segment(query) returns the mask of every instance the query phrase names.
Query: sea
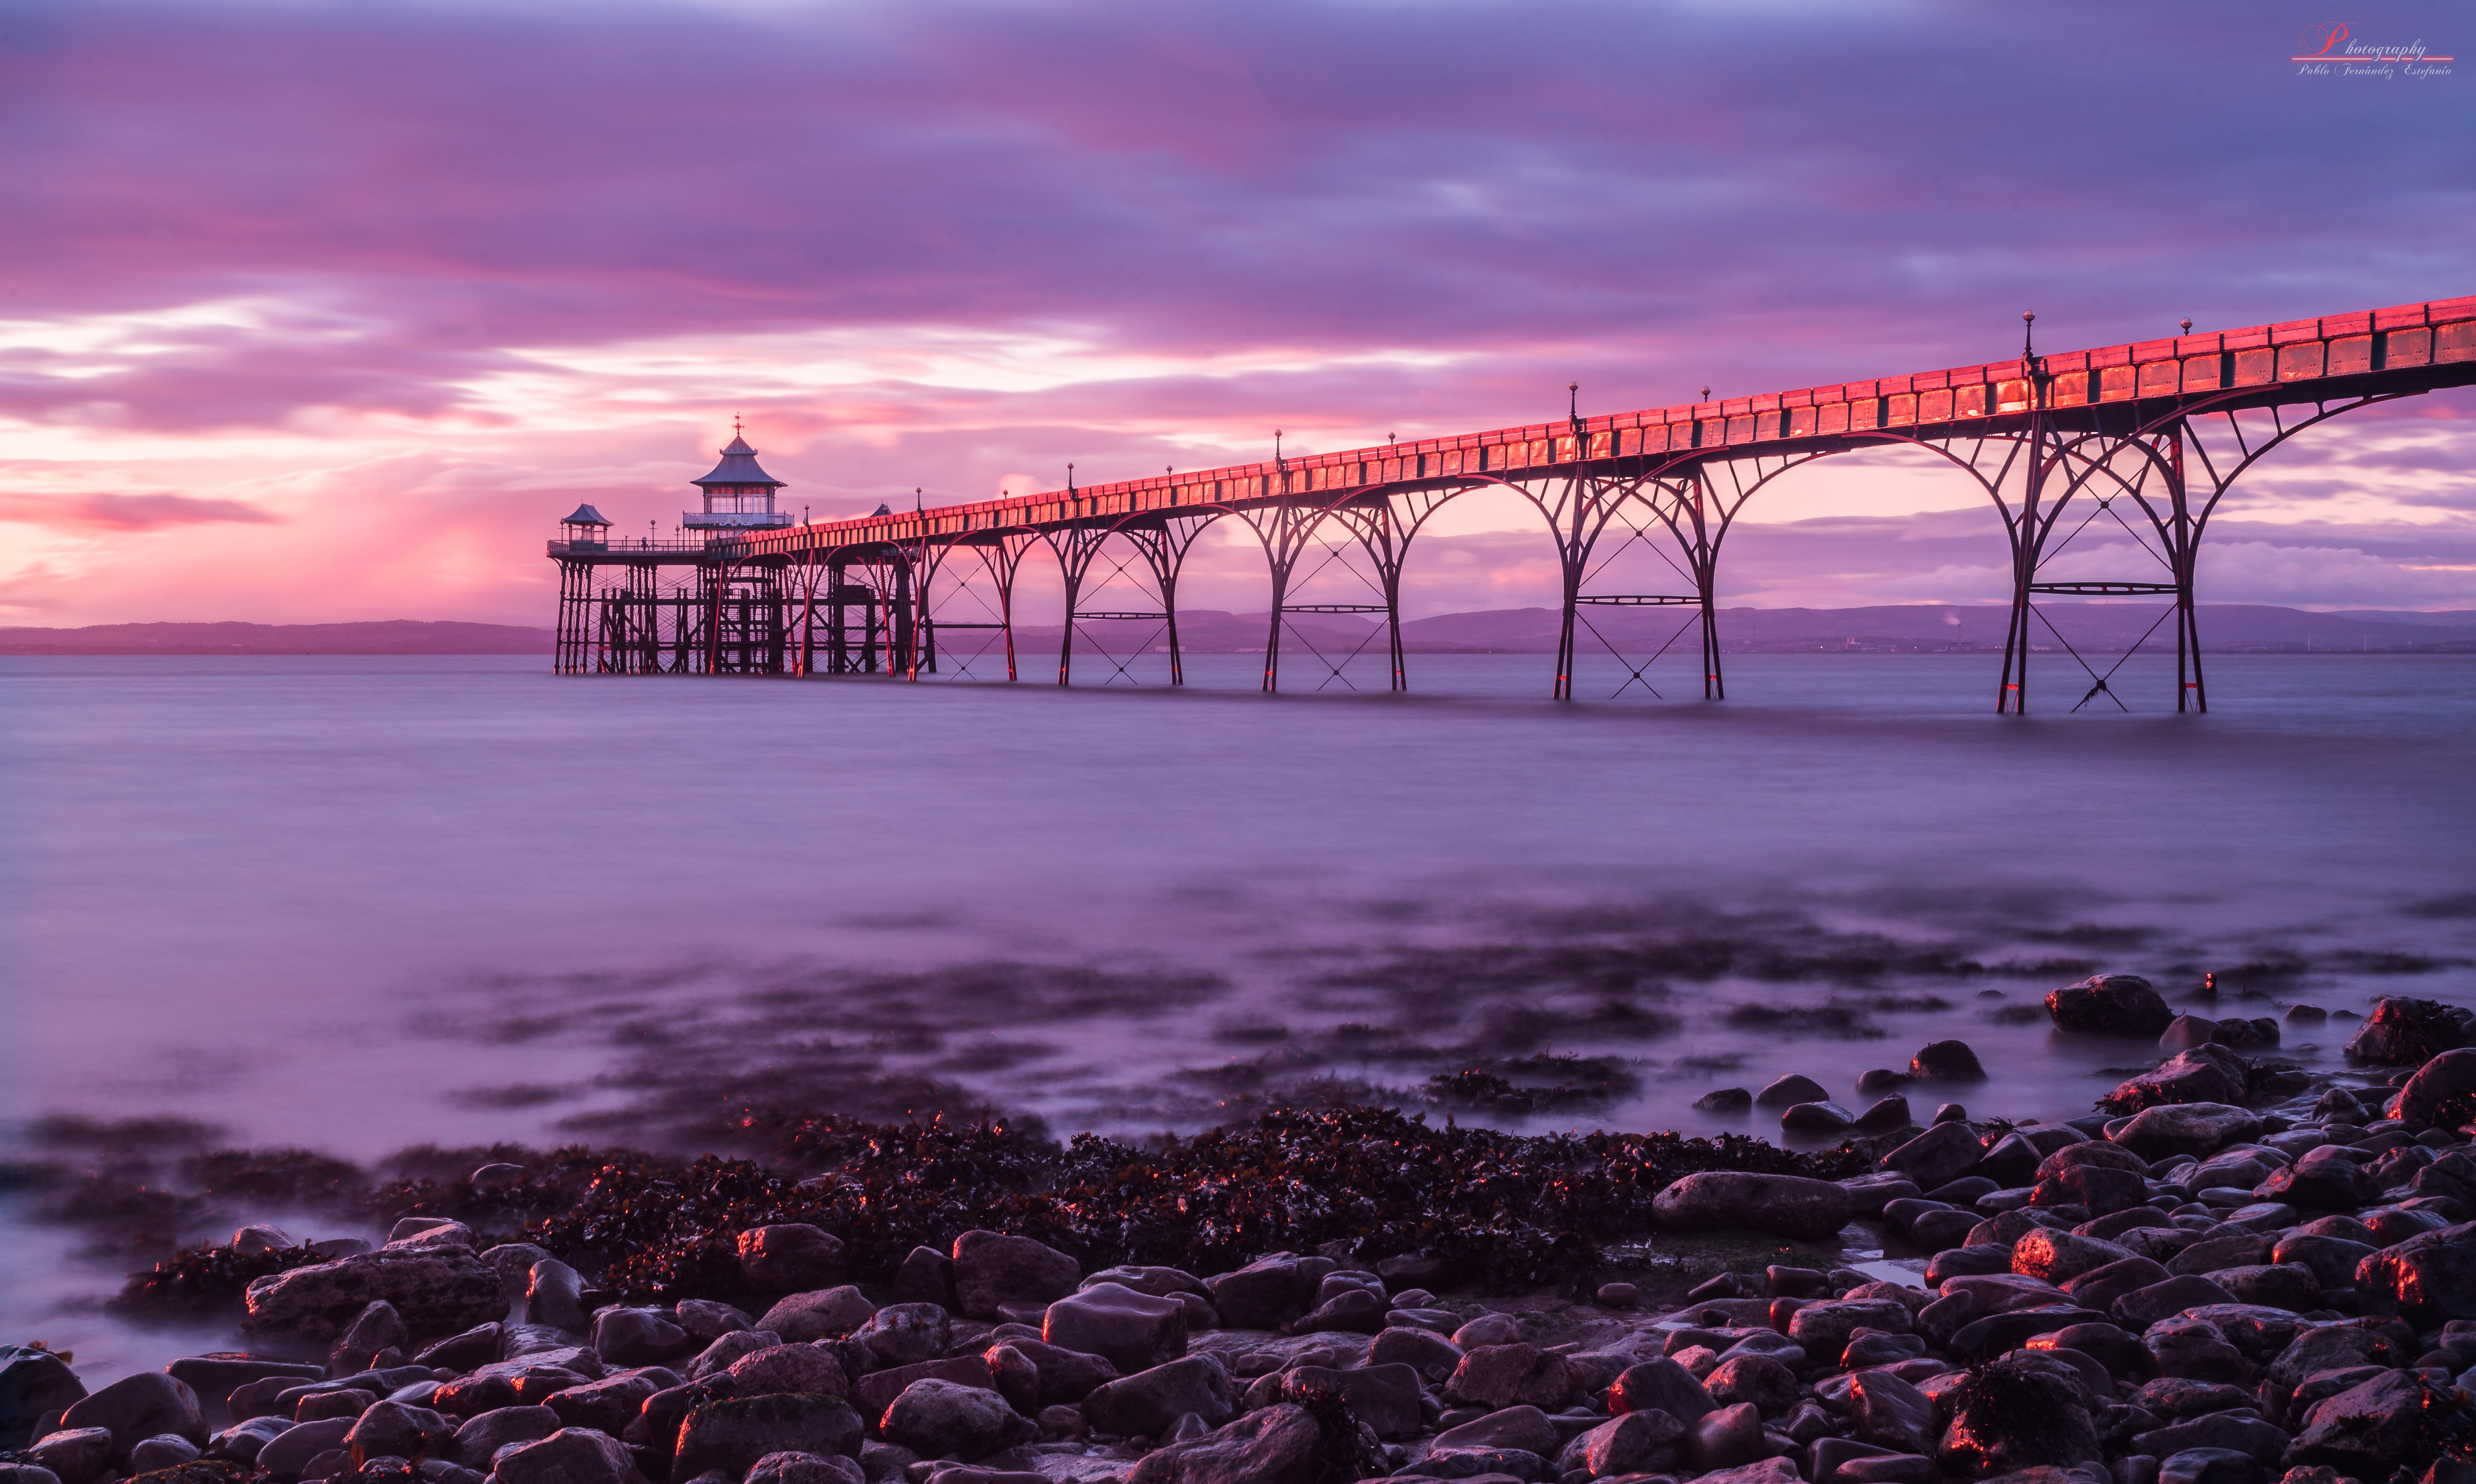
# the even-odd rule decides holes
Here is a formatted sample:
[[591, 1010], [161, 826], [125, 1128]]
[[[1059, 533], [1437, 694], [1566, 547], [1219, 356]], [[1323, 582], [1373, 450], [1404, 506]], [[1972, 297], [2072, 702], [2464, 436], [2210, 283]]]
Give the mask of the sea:
[[[2067, 655], [2037, 655], [2029, 716], [1996, 716], [1989, 655], [1731, 655], [1721, 704], [1688, 675], [1586, 668], [1573, 702], [1549, 701], [1547, 655], [1411, 655], [1407, 695], [1369, 663], [1286, 665], [1281, 694], [1260, 694], [1260, 655], [1192, 655], [1184, 688], [1161, 686], [1158, 662], [1086, 658], [1066, 689], [1040, 663], [933, 679], [559, 678], [535, 656], [0, 656], [0, 1171], [220, 1146], [306, 1148], [377, 1168], [407, 1147], [592, 1143], [690, 1152], [728, 1146], [736, 1113], [754, 1107], [1032, 1119], [1057, 1136], [1193, 1131], [1287, 1101], [1366, 1100], [1525, 1131], [1592, 1127], [1782, 1134], [1771, 1116], [1697, 1112], [1702, 1093], [1801, 1073], [1856, 1109], [1855, 1078], [1946, 1038], [1973, 1047], [1990, 1080], [1909, 1094], [2007, 1118], [2075, 1116], [2157, 1048], [2055, 1033], [2038, 1005], [2046, 991], [2097, 972], [2148, 975], [2179, 1008], [2276, 1022], [2295, 1064], [2336, 1070], [2353, 1019], [2391, 993], [2476, 1006], [2476, 655], [2214, 657], [2208, 715], [2175, 713], [2172, 664], [2140, 657], [2094, 694]], [[42, 1339], [103, 1377], [231, 1338], [124, 1329], [98, 1303], [150, 1257], [43, 1218], [43, 1192], [0, 1178], [0, 1343]], [[294, 1220], [224, 1202], [171, 1241], [222, 1239], [239, 1219]]]

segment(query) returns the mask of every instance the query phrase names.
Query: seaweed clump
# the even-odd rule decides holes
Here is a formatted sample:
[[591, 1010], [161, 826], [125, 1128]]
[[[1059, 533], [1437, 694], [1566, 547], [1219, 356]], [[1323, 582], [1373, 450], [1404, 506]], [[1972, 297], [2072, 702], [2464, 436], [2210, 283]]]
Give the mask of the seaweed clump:
[[148, 1270], [131, 1275], [123, 1290], [105, 1306], [123, 1318], [152, 1323], [211, 1319], [238, 1305], [255, 1279], [333, 1259], [305, 1245], [245, 1252], [235, 1247], [208, 1245], [179, 1251]]

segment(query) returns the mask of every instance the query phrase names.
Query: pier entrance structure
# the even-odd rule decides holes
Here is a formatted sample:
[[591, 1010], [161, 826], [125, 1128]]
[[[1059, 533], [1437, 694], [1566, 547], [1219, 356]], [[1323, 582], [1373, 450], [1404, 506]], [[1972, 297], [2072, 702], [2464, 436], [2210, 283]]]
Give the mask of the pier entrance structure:
[[[1400, 636], [1399, 578], [1420, 529], [1446, 502], [1477, 488], [1510, 489], [1537, 508], [1557, 554], [1563, 596], [1550, 694], [1572, 698], [1576, 656], [1605, 649], [1636, 681], [1650, 660], [1600, 636], [1611, 608], [1671, 607], [1697, 641], [1701, 695], [1724, 698], [1716, 603], [1720, 553], [1734, 520], [1771, 481], [1833, 455], [1894, 445], [1920, 448], [1978, 483], [1998, 512], [2010, 550], [2011, 618], [1994, 696], [1998, 712], [2026, 710], [2033, 651], [2068, 664], [2056, 693], [2071, 705], [2122, 705], [2110, 684], [2124, 657], [2076, 652], [2043, 612], [2053, 597], [2105, 597], [2156, 604], [2152, 634], [2173, 633], [2177, 710], [2208, 708], [2195, 601], [2199, 553], [2209, 522], [2238, 478], [2290, 436], [2351, 410], [2476, 382], [2476, 295], [2208, 334], [2041, 356], [2026, 334], [2016, 360], [1746, 397], [1555, 422], [1095, 485], [814, 524], [774, 511], [778, 489], [738, 436], [705, 481], [706, 507], [681, 523], [702, 539], [626, 544], [589, 505], [568, 517], [548, 554], [562, 569], [557, 668], [562, 673], [926, 674], [939, 671], [939, 628], [971, 630], [972, 655], [1003, 655], [1006, 679], [1018, 679], [1012, 579], [1026, 555], [1044, 550], [1059, 561], [1067, 598], [1057, 682], [1072, 682], [1079, 634], [1097, 624], [1139, 625], [1166, 638], [1170, 683], [1180, 683], [1176, 598], [1179, 566], [1205, 527], [1234, 520], [1261, 541], [1274, 583], [1261, 688], [1275, 691], [1302, 615], [1348, 612], [1381, 624], [1395, 690], [1408, 688]], [[2062, 576], [2053, 567], [2091, 528], [2139, 550], [2137, 570]], [[1672, 577], [1656, 590], [1613, 591], [1603, 580], [1618, 550], [1648, 545]], [[1318, 602], [1303, 581], [1345, 557], [1363, 579], [1357, 603]], [[1134, 597], [1091, 605], [1099, 576]], [[978, 604], [967, 620], [948, 601], [968, 584]]]

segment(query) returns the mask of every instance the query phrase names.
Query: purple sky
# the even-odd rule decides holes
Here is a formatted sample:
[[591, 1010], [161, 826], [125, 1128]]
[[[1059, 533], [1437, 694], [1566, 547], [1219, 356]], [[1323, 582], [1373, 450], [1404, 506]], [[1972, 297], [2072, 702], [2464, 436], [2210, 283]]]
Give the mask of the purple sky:
[[[424, 617], [547, 623], [551, 572], [536, 544], [577, 500], [668, 530], [738, 410], [794, 507], [848, 514], [924, 488], [930, 503], [1126, 476], [1263, 457], [1277, 426], [1294, 452], [1533, 420], [1561, 412], [1569, 380], [1598, 412], [1973, 362], [2014, 352], [2023, 308], [2052, 349], [2476, 292], [2476, 100], [2462, 62], [2422, 76], [2301, 76], [2289, 59], [2306, 26], [2342, 20], [2358, 41], [2476, 50], [2476, 19], [2464, 6], [2221, 4], [1123, 4], [32, 3], [0, 21], [0, 623]], [[2204, 599], [2335, 606], [2476, 606], [2476, 394], [2459, 391], [2340, 422], [2277, 455], [2245, 487], [2203, 566]], [[1877, 457], [1819, 466], [1753, 507], [1725, 570], [1731, 600], [1776, 606], [1983, 600], [1999, 592], [2000, 538], [1969, 489], [1906, 460]], [[1546, 554], [1511, 508], [1473, 503], [1411, 566], [1419, 611], [1543, 601]], [[1262, 578], [1232, 549], [1203, 558], [1191, 602], [1260, 607]]]

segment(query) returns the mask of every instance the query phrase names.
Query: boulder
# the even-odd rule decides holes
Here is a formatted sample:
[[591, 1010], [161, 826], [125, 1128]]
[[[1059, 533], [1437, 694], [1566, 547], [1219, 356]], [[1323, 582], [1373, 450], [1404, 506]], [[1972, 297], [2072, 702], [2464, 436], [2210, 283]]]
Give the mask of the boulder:
[[1205, 1279], [1213, 1304], [1226, 1326], [1246, 1329], [1275, 1329], [1310, 1309], [1318, 1278], [1310, 1276], [1294, 1253], [1277, 1253], [1263, 1257], [1239, 1269]]
[[1384, 1327], [1386, 1315], [1391, 1311], [1390, 1304], [1381, 1296], [1364, 1289], [1349, 1288], [1338, 1292], [1305, 1314], [1281, 1325], [1283, 1333], [1293, 1335], [1323, 1332], [1347, 1332], [1372, 1334]]
[[2221, 1101], [2197, 1101], [2145, 1107], [2114, 1132], [2112, 1142], [2145, 1159], [2155, 1160], [2181, 1154], [2204, 1157], [2238, 1141], [2255, 1137], [2267, 1128], [2264, 1119], [2243, 1107]]
[[1174, 1444], [1146, 1455], [1127, 1477], [1127, 1484], [1314, 1484], [1322, 1472], [1317, 1466], [1325, 1447], [1323, 1428], [1314, 1416], [1299, 1405], [1285, 1403], [1264, 1408], [1199, 1439]]
[[2243, 1454], [2264, 1466], [2277, 1462], [2290, 1444], [2289, 1434], [2256, 1415], [2221, 1411], [2138, 1434], [2132, 1440], [2135, 1451], [2162, 1457], [2192, 1448], [2222, 1448]]
[[1950, 1416], [1934, 1456], [1946, 1473], [1980, 1479], [2040, 1463], [2060, 1468], [2099, 1461], [2103, 1454], [2079, 1388], [2055, 1375], [2006, 1360], [1982, 1366], [1950, 1394]]
[[[1051, 1304], [1045, 1314], [1042, 1338], [1048, 1345], [1105, 1357], [1123, 1373], [1139, 1372], [1186, 1354], [1188, 1330], [1185, 1306], [1178, 1299], [1149, 1295], [1111, 1281], [1088, 1286]], [[1381, 1328], [1382, 1300], [1361, 1294], [1375, 1309], [1374, 1328]]]
[[[449, 1447], [458, 1429], [457, 1422], [438, 1412], [389, 1399], [381, 1399], [357, 1417], [342, 1445], [358, 1466], [368, 1459], [382, 1457], [418, 1457]], [[649, 1383], [644, 1392], [649, 1396], [652, 1389]], [[624, 1415], [616, 1421], [624, 1426]], [[616, 1432], [616, 1426], [602, 1430]]]
[[600, 1357], [615, 1366], [652, 1366], [677, 1356], [691, 1344], [685, 1331], [653, 1310], [613, 1306], [600, 1310], [592, 1317], [588, 1342]]
[[[2026, 1232], [2014, 1243], [2012, 1271], [2057, 1285], [2117, 1262], [2133, 1259], [2135, 1254], [2117, 1244], [2070, 1232], [2041, 1227]], [[2077, 1174], [2120, 1174], [2117, 1172], [2093, 1171], [2085, 1166]]]
[[945, 1355], [954, 1341], [953, 1316], [943, 1304], [916, 1301], [887, 1305], [879, 1309], [849, 1336], [866, 1349], [877, 1366], [892, 1367], [916, 1364]]
[[0, 1345], [0, 1451], [25, 1448], [34, 1439], [37, 1423], [48, 1414], [64, 1410], [87, 1396], [87, 1389], [62, 1358], [49, 1350]]
[[625, 1446], [616, 1439], [594, 1429], [570, 1427], [536, 1441], [515, 1445], [495, 1458], [493, 1475], [498, 1484], [644, 1484], [643, 1476]]
[[349, 1373], [368, 1368], [380, 1353], [393, 1350], [399, 1359], [410, 1340], [409, 1332], [394, 1305], [380, 1299], [365, 1306], [330, 1351], [330, 1370], [336, 1373]]
[[2360, 1479], [2382, 1479], [2403, 1460], [2431, 1454], [2442, 1440], [2442, 1422], [2455, 1411], [2457, 1398], [2447, 1382], [2436, 1386], [2414, 1371], [2391, 1371], [2313, 1404], [2285, 1457], [2290, 1466], [2326, 1466]]
[[336, 1419], [294, 1425], [264, 1444], [258, 1452], [256, 1466], [278, 1479], [296, 1478], [312, 1460], [329, 1451], [340, 1451], [353, 1419]]
[[2241, 1102], [2247, 1092], [2246, 1075], [2241, 1058], [2221, 1046], [2206, 1044], [2181, 1051], [2154, 1071], [2130, 1077], [2098, 1101], [2101, 1107], [2118, 1115], [2129, 1115], [2153, 1107], [2198, 1103], [2229, 1104]]
[[1923, 1190], [1932, 1191], [1964, 1175], [1980, 1162], [1984, 1151], [1979, 1139], [1964, 1123], [1955, 1121], [1938, 1124], [1880, 1157], [1879, 1169], [1906, 1175]]
[[486, 1472], [496, 1452], [511, 1444], [535, 1441], [558, 1432], [563, 1424], [557, 1415], [547, 1406], [518, 1406], [492, 1410], [473, 1417], [457, 1429], [443, 1455], [463, 1467]]
[[1558, 1411], [1570, 1403], [1578, 1388], [1575, 1377], [1564, 1357], [1523, 1343], [1477, 1347], [1467, 1352], [1445, 1386], [1446, 1395], [1454, 1401], [1496, 1409], [1524, 1405]]
[[858, 1463], [848, 1457], [790, 1451], [768, 1455], [759, 1460], [749, 1472], [745, 1484], [868, 1484], [869, 1476]]
[[1698, 1110], [1717, 1113], [1738, 1113], [1747, 1111], [1753, 1104], [1753, 1094], [1748, 1090], [1738, 1086], [1712, 1090], [1696, 1099], [1692, 1105]]
[[2039, 1180], [2033, 1188], [2032, 1203], [2040, 1207], [2080, 1206], [2096, 1216], [2110, 1215], [2140, 1207], [2150, 1198], [2146, 1176], [2129, 1171], [2081, 1163], [2064, 1169], [2052, 1177]]
[[2476, 1122], [2476, 1048], [2443, 1051], [2424, 1063], [2399, 1092], [2397, 1114], [2408, 1133], [2414, 1134], [2438, 1128], [2450, 1133]]
[[1987, 1080], [1987, 1075], [1974, 1051], [1962, 1040], [1944, 1040], [1928, 1044], [1915, 1054], [1909, 1068], [1909, 1076], [1918, 1080], [1954, 1082], [1973, 1082]]
[[684, 1374], [688, 1380], [698, 1380], [725, 1370], [746, 1356], [780, 1345], [781, 1337], [770, 1331], [740, 1329], [720, 1335], [686, 1365]]
[[1281, 1400], [1311, 1401], [1314, 1387], [1331, 1387], [1347, 1398], [1355, 1417], [1382, 1438], [1406, 1438], [1424, 1430], [1421, 1380], [1418, 1373], [1405, 1364], [1385, 1365], [1343, 1370], [1312, 1365], [1297, 1366], [1282, 1373]]
[[1834, 1182], [1791, 1175], [1730, 1172], [1704, 1172], [1685, 1176], [1663, 1190], [1653, 1200], [1653, 1223], [1668, 1229], [1688, 1231], [1733, 1227], [1760, 1230], [1782, 1236], [1813, 1240], [1834, 1235], [1849, 1222], [1854, 1203], [1848, 1192]]
[[1578, 1435], [1568, 1445], [1559, 1460], [1566, 1468], [1586, 1469], [1594, 1478], [1650, 1472], [1672, 1468], [1678, 1460], [1685, 1428], [1676, 1419], [1661, 1410], [1643, 1410], [1620, 1415]]
[[1842, 1352], [1859, 1327], [1902, 1334], [1914, 1328], [1914, 1315], [1904, 1302], [1891, 1298], [1866, 1298], [1807, 1303], [1790, 1314], [1786, 1333], [1809, 1355], [1824, 1361]]
[[2476, 1320], [2476, 1223], [2466, 1223], [2416, 1234], [2361, 1259], [2353, 1282], [2365, 1314], [2394, 1315], [2422, 1331], [2453, 1320]]
[[1020, 1411], [1031, 1416], [1050, 1406], [1079, 1403], [1098, 1386], [1120, 1377], [1119, 1370], [1103, 1358], [1029, 1340], [1012, 1340], [991, 1347], [982, 1356], [997, 1388]]
[[1237, 1412], [1237, 1396], [1229, 1376], [1216, 1358], [1203, 1355], [1191, 1355], [1099, 1385], [1085, 1397], [1082, 1408], [1096, 1430], [1125, 1436], [1157, 1437], [1169, 1430], [1184, 1413], [1196, 1413], [1211, 1427], [1226, 1422]]
[[136, 1373], [106, 1386], [67, 1407], [58, 1426], [63, 1430], [104, 1428], [112, 1436], [114, 1462], [125, 1461], [137, 1442], [161, 1434], [175, 1435], [202, 1447], [210, 1436], [198, 1397], [186, 1383], [162, 1373]]
[[200, 1457], [200, 1447], [185, 1439], [170, 1434], [140, 1441], [132, 1450], [129, 1469], [134, 1475], [153, 1474], [168, 1469], [174, 1469]]
[[1730, 1470], [1762, 1458], [1770, 1450], [1764, 1438], [1760, 1412], [1753, 1404], [1741, 1402], [1722, 1407], [1703, 1417], [1686, 1431], [1684, 1452], [1690, 1468], [1697, 1472]]
[[901, 1393], [916, 1381], [929, 1379], [996, 1392], [1001, 1388], [986, 1354], [978, 1356], [965, 1355], [868, 1373], [853, 1379], [850, 1400], [867, 1417], [878, 1419]]
[[736, 1246], [740, 1271], [750, 1287], [761, 1293], [783, 1293], [841, 1287], [847, 1276], [844, 1245], [839, 1238], [808, 1224], [780, 1224], [751, 1228], [738, 1234]]
[[2096, 975], [2077, 983], [2048, 992], [2044, 1003], [2053, 1025], [2062, 1030], [2134, 1035], [2155, 1035], [2165, 1030], [2174, 1017], [2163, 999], [2145, 978], [2132, 975]]
[[774, 1304], [756, 1323], [756, 1330], [774, 1333], [788, 1344], [838, 1338], [865, 1323], [877, 1310], [856, 1287], [846, 1285], [829, 1289], [789, 1295]]
[[864, 1431], [860, 1417], [840, 1399], [802, 1394], [771, 1394], [743, 1397], [717, 1397], [692, 1406], [681, 1426], [670, 1476], [684, 1480], [715, 1469], [738, 1479], [764, 1455], [786, 1451], [855, 1456]]
[[590, 1427], [616, 1434], [638, 1413], [647, 1399], [663, 1387], [652, 1376], [640, 1372], [631, 1372], [552, 1393], [540, 1403], [555, 1412], [566, 1425]]
[[65, 1484], [95, 1484], [112, 1472], [115, 1445], [110, 1430], [98, 1427], [58, 1429], [45, 1434], [21, 1455], [25, 1463], [52, 1473]]
[[1699, 1379], [1674, 1359], [1665, 1356], [1627, 1368], [1609, 1388], [1606, 1398], [1608, 1412], [1615, 1416], [1640, 1410], [1665, 1410], [1689, 1426], [1718, 1406]]
[[453, 1245], [383, 1249], [327, 1263], [298, 1268], [253, 1281], [247, 1290], [245, 1330], [271, 1339], [324, 1344], [334, 1341], [374, 1301], [392, 1305], [412, 1336], [450, 1334], [503, 1318], [508, 1305], [500, 1274], [468, 1249]]
[[1901, 1453], [1921, 1455], [1933, 1453], [1936, 1442], [1934, 1404], [1914, 1385], [1888, 1371], [1862, 1371], [1851, 1376], [1847, 1409], [1861, 1440]]
[[[1801, 1477], [1795, 1463], [1789, 1458], [1776, 1456], [1754, 1463], [1705, 1473], [1695, 1484], [1797, 1484]], [[1888, 1478], [1884, 1484], [1894, 1484]]]
[[498, 1322], [476, 1326], [437, 1341], [416, 1351], [412, 1357], [412, 1364], [458, 1373], [468, 1373], [482, 1365], [496, 1361], [502, 1352], [504, 1326]]
[[1439, 1382], [1449, 1376], [1466, 1352], [1446, 1337], [1427, 1329], [1406, 1326], [1392, 1326], [1379, 1331], [1370, 1342], [1362, 1364], [1372, 1366], [1395, 1363], [1407, 1364], [1428, 1382]]
[[1759, 1106], [1781, 1106], [1827, 1101], [1829, 1092], [1820, 1084], [1806, 1076], [1792, 1074], [1776, 1078], [1756, 1094], [1753, 1101]]
[[2360, 1263], [2377, 1249], [2369, 1244], [2333, 1236], [2307, 1234], [2291, 1234], [2280, 1239], [2271, 1252], [2272, 1262], [2301, 1266], [2311, 1273], [2319, 1287], [2325, 1289], [2353, 1287]]
[[2190, 1448], [2169, 1455], [2157, 1462], [2157, 1484], [2262, 1484], [2263, 1474], [2261, 1465], [2247, 1454], [2229, 1449]]
[[1540, 1408], [1524, 1405], [1501, 1409], [1440, 1432], [1432, 1446], [1444, 1450], [1520, 1451], [1545, 1456], [1555, 1454], [1567, 1437]]
[[2382, 1065], [2419, 1066], [2467, 1043], [2466, 1027], [2449, 1006], [2434, 1002], [2392, 997], [2383, 997], [2344, 1047], [2348, 1057]]
[[879, 1428], [885, 1440], [930, 1458], [953, 1457], [969, 1462], [1036, 1436], [1037, 1426], [1017, 1413], [997, 1392], [926, 1378], [907, 1386], [884, 1411]]
[[1029, 1238], [974, 1229], [955, 1238], [952, 1251], [956, 1298], [965, 1317], [983, 1320], [1001, 1320], [1003, 1305], [1048, 1304], [1072, 1293], [1082, 1271], [1077, 1259]]
[[1793, 1372], [1778, 1360], [1762, 1353], [1739, 1353], [1721, 1361], [1704, 1379], [1707, 1392], [1721, 1407], [1749, 1403], [1767, 1418], [1784, 1417], [1802, 1398], [1803, 1390]]
[[570, 1335], [585, 1329], [587, 1317], [582, 1300], [583, 1284], [581, 1274], [572, 1267], [552, 1257], [534, 1263], [528, 1276], [525, 1313], [529, 1324], [546, 1326]]

